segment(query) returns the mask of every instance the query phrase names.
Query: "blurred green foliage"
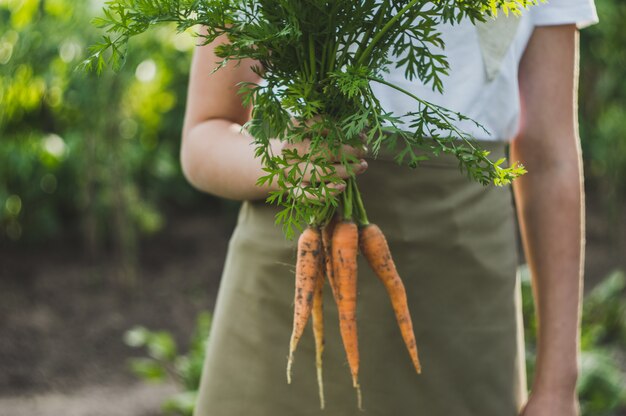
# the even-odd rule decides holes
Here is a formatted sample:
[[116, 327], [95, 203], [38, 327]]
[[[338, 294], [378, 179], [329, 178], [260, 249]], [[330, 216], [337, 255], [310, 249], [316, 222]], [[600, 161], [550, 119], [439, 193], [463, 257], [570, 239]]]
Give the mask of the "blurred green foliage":
[[138, 39], [128, 61], [120, 73], [106, 73], [99, 77], [76, 70], [77, 65], [87, 56], [87, 48], [102, 35], [89, 22], [98, 13], [100, 2], [65, 0], [0, 0], [0, 162], [0, 239], [35, 241], [57, 237], [74, 224], [81, 229], [88, 246], [93, 249], [104, 243], [112, 243], [122, 250], [133, 251], [137, 232], [155, 232], [163, 225], [163, 205], [170, 203], [182, 204], [193, 201], [197, 194], [184, 182], [180, 172], [178, 150], [191, 51], [194, 44], [193, 37], [165, 28]]
[[[190, 58], [194, 40], [187, 34], [176, 35], [172, 27], [157, 29], [134, 40], [128, 60], [120, 73], [106, 72], [100, 77], [74, 70], [88, 54], [87, 47], [97, 42], [103, 34], [89, 22], [100, 13], [103, 0], [0, 0], [0, 207], [0, 241], [46, 241], [64, 236], [70, 230], [80, 232], [88, 252], [98, 252], [105, 243], [111, 246], [130, 264], [136, 250], [138, 235], [158, 231], [166, 221], [166, 206], [195, 204], [200, 198], [182, 178], [178, 157], [178, 152]], [[624, 198], [626, 187], [626, 119], [622, 116], [626, 93], [626, 85], [623, 81], [623, 68], [626, 64], [626, 31], [622, 30], [622, 23], [626, 18], [626, 3], [616, 0], [596, 0], [601, 23], [584, 30], [581, 36], [581, 68], [580, 123], [588, 182], [603, 200], [613, 233], [613, 246], [617, 254], [623, 252]]]
[[211, 321], [211, 315], [205, 311], [197, 316], [196, 329], [192, 336], [189, 351], [185, 354], [179, 354], [177, 346], [171, 334], [166, 331], [152, 331], [140, 326], [133, 328], [126, 332], [124, 340], [127, 345], [136, 348], [146, 348], [147, 357], [141, 358], [135, 358], [130, 361], [131, 370], [141, 379], [148, 382], [162, 382], [168, 380], [174, 381], [180, 387], [180, 392], [164, 400], [162, 407], [165, 414], [181, 416], [191, 416], [195, 405], [205, 355], [206, 343], [210, 331]]
[[[581, 331], [581, 372], [578, 383], [578, 391], [581, 407], [581, 416], [622, 416], [626, 410], [626, 274], [619, 270], [610, 274], [589, 293], [585, 297], [583, 304], [583, 313]], [[537, 325], [532, 295], [531, 278], [528, 269], [525, 265], [521, 269], [522, 292], [525, 332], [527, 365], [529, 388], [534, 374], [537, 338], [536, 333]]]
[[626, 84], [624, 80], [624, 68], [626, 64], [626, 31], [623, 26], [626, 16], [626, 2], [619, 0], [595, 0], [601, 23], [581, 31], [581, 77], [579, 105], [580, 109], [580, 129], [588, 179], [592, 182], [603, 202], [613, 233], [611, 237], [616, 256], [620, 256], [626, 249], [626, 243], [621, 232], [625, 227], [624, 196], [626, 192], [626, 119], [623, 114], [626, 103]]

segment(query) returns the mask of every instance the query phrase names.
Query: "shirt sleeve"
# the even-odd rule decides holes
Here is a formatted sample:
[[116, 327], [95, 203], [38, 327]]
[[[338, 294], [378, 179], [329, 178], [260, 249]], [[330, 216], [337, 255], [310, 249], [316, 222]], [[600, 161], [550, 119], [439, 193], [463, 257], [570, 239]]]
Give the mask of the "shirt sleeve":
[[531, 6], [529, 10], [531, 18], [535, 26], [541, 26], [570, 24], [575, 23], [579, 29], [595, 24], [599, 21], [595, 5], [593, 0], [548, 0], [535, 6]]

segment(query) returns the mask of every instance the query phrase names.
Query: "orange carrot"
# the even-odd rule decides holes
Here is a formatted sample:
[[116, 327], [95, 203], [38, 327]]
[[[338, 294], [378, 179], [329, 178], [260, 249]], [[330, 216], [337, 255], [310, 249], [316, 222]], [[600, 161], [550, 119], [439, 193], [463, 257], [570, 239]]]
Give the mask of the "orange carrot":
[[322, 255], [321, 236], [319, 229], [310, 227], [305, 229], [299, 238], [297, 246], [296, 279], [295, 283], [294, 312], [293, 328], [290, 343], [289, 355], [287, 367], [287, 377], [288, 383], [291, 383], [291, 369], [293, 361], [293, 355], [311, 313], [316, 282], [322, 266], [321, 259]]
[[322, 358], [324, 347], [324, 332], [323, 309], [323, 298], [324, 272], [322, 267], [320, 267], [316, 282], [315, 290], [313, 299], [312, 316], [313, 332], [315, 341], [316, 359], [316, 364], [320, 404], [320, 408], [324, 410], [325, 404], [322, 371]]
[[336, 302], [336, 286], [334, 276], [332, 261], [332, 238], [333, 232], [337, 223], [336, 216], [333, 216], [329, 223], [324, 227], [322, 229], [322, 240], [324, 252], [324, 259], [326, 275], [330, 284], [333, 295]]
[[397, 271], [388, 246], [385, 236], [377, 225], [370, 224], [361, 229], [359, 238], [361, 251], [364, 255], [373, 270], [385, 286], [390, 298], [401, 333], [417, 373], [421, 373], [421, 368], [410, 314], [409, 312], [405, 288]]
[[333, 269], [336, 288], [336, 298], [339, 315], [340, 331], [352, 375], [353, 385], [357, 390], [359, 408], [361, 408], [360, 386], [358, 382], [359, 356], [356, 320], [357, 276], [358, 230], [355, 223], [345, 221], [336, 225], [333, 233], [331, 245]]

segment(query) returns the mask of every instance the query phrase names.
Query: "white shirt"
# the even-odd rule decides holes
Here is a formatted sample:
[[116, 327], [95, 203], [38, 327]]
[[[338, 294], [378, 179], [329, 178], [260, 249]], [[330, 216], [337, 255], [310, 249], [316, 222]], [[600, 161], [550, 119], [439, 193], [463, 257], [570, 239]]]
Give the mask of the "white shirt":
[[[520, 102], [518, 82], [518, 65], [535, 26], [555, 25], [576, 23], [579, 29], [599, 22], [593, 0], [550, 0], [523, 12], [521, 17], [500, 17], [483, 25], [474, 26], [466, 20], [457, 25], [441, 25], [442, 37], [446, 45], [444, 51], [432, 51], [446, 54], [450, 67], [450, 74], [443, 78], [444, 94], [433, 91], [430, 86], [425, 86], [418, 80], [409, 81], [405, 78], [403, 69], [390, 68], [390, 74], [384, 74], [385, 79], [405, 89], [421, 98], [467, 116], [483, 125], [492, 134], [487, 134], [469, 121], [461, 122], [456, 126], [480, 140], [505, 141], [511, 140], [519, 130]], [[416, 110], [416, 102], [411, 98], [382, 84], [371, 82], [372, 88], [385, 110], [392, 112], [397, 116]]]

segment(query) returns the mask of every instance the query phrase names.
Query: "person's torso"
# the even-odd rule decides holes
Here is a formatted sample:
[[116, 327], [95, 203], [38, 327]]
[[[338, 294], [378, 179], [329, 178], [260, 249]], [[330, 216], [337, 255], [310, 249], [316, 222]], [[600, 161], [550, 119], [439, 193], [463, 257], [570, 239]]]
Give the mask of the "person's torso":
[[[385, 79], [411, 92], [420, 98], [467, 116], [481, 124], [490, 135], [469, 121], [462, 122], [456, 126], [480, 140], [507, 140], [515, 134], [519, 120], [518, 66], [534, 27], [533, 23], [526, 12], [521, 17], [507, 16], [501, 13], [497, 19], [474, 25], [467, 19], [456, 25], [444, 24], [439, 26], [445, 45], [444, 49], [434, 48], [431, 52], [446, 55], [450, 68], [449, 75], [443, 77], [444, 94], [432, 90], [432, 86], [417, 79], [410, 81], [405, 78], [404, 68], [391, 68], [390, 74], [385, 74]], [[372, 83], [373, 90], [385, 110], [401, 115], [415, 110], [417, 106], [413, 99], [381, 84]]]

